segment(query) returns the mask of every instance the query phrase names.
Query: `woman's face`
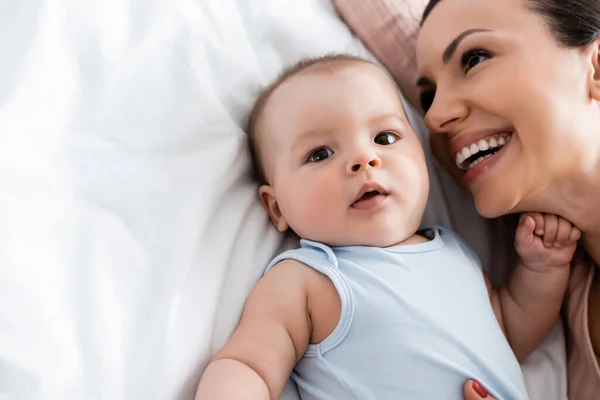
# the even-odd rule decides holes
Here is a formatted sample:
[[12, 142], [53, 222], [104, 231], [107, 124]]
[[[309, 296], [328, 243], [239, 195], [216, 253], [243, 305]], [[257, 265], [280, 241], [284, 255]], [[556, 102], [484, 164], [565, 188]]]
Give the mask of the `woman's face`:
[[599, 107], [590, 90], [600, 73], [596, 71], [598, 55], [593, 45], [574, 49], [563, 49], [555, 40], [541, 16], [526, 9], [525, 0], [442, 0], [433, 10], [422, 26], [417, 47], [421, 101], [426, 114], [425, 121], [431, 132], [431, 143], [434, 154], [474, 196], [477, 209], [484, 217], [494, 217], [508, 213], [530, 210], [544, 211], [544, 200], [549, 192], [560, 189], [575, 174], [589, 167], [594, 157], [590, 149], [590, 138], [600, 136], [598, 121]]

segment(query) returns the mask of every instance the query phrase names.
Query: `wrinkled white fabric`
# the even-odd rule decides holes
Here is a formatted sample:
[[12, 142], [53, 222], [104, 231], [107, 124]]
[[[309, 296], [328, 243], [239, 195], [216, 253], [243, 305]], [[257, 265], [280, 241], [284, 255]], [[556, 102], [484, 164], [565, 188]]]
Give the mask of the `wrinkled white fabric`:
[[[326, 0], [283, 1], [275, 0], [34, 0], [0, 2], [0, 269], [0, 397], [13, 400], [34, 399], [190, 399], [209, 357], [222, 345], [236, 325], [246, 295], [284, 240], [269, 223], [258, 201], [255, 184], [251, 180], [243, 126], [256, 93], [286, 65], [303, 56], [342, 51], [367, 54]], [[487, 223], [477, 218], [465, 196], [445, 180], [432, 173], [432, 205], [427, 217], [458, 230], [483, 256], [484, 262], [502, 259]], [[563, 339], [558, 335], [534, 364], [536, 386], [564, 385]]]

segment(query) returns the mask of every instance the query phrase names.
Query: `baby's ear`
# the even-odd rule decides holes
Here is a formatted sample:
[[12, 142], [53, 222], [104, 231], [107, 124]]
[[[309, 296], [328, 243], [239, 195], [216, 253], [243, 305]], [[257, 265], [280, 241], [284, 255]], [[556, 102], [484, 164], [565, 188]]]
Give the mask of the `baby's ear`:
[[272, 187], [268, 185], [262, 185], [259, 189], [259, 196], [261, 200], [263, 206], [269, 215], [272, 221], [276, 227], [280, 232], [284, 232], [288, 230], [289, 226], [286, 221], [282, 214], [275, 195], [274, 191]]

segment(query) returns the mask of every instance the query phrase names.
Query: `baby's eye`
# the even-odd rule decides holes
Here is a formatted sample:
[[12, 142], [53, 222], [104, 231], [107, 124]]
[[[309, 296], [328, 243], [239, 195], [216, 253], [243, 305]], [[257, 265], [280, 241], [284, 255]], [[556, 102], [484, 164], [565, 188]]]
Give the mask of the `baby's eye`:
[[392, 132], [381, 132], [375, 137], [374, 141], [376, 144], [383, 145], [389, 145], [394, 143], [399, 139], [398, 135]]
[[324, 160], [332, 156], [334, 152], [329, 148], [323, 147], [317, 149], [310, 153], [310, 154], [307, 159], [308, 162], [319, 162]]

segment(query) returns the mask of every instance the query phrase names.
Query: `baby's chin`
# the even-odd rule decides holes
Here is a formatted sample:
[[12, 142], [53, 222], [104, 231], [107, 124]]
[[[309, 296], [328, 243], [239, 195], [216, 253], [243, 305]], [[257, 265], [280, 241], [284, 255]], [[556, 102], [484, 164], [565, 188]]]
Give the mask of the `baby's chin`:
[[349, 236], [333, 239], [317, 235], [313, 236], [313, 238], [306, 237], [306, 239], [325, 244], [331, 247], [360, 246], [373, 247], [378, 247], [382, 248], [395, 246], [410, 240], [416, 234], [416, 230], [414, 231], [409, 232], [394, 232], [394, 234], [389, 234], [382, 235], [381, 232], [379, 234], [361, 235]]

